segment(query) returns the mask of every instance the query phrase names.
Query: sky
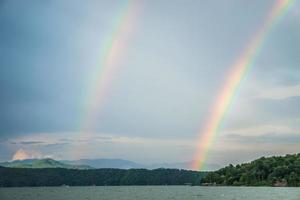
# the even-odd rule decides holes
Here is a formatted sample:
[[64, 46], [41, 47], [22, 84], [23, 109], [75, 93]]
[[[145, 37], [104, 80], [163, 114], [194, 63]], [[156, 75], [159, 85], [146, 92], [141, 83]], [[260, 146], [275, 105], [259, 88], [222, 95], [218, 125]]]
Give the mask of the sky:
[[[17, 157], [15, 153], [26, 158], [51, 157], [55, 159], [106, 158], [121, 158], [143, 163], [176, 162], [190, 161], [194, 159], [200, 131], [223, 84], [231, 67], [251, 38], [261, 26], [275, 0], [225, 0], [176, 0], [172, 1], [142, 0], [132, 3], [120, 0], [108, 1], [58, 0], [42, 1], [0, 0], [0, 9], [0, 161], [10, 160]], [[274, 28], [266, 40], [262, 49], [242, 85], [225, 119], [223, 127], [214, 140], [207, 158], [208, 163], [222, 165], [246, 162], [261, 156], [278, 155], [300, 152], [300, 12], [300, 3], [298, 0]], [[95, 97], [96, 90], [100, 88], [94, 80], [96, 72], [103, 70], [102, 61], [106, 42], [113, 34], [121, 14], [126, 6], [138, 4], [133, 23], [127, 26], [126, 41], [116, 58], [116, 72], [105, 74], [111, 81], [103, 99], [97, 104], [99, 108], [93, 111], [94, 122], [88, 131], [83, 128], [83, 124], [88, 120], [87, 113], [88, 107]]]

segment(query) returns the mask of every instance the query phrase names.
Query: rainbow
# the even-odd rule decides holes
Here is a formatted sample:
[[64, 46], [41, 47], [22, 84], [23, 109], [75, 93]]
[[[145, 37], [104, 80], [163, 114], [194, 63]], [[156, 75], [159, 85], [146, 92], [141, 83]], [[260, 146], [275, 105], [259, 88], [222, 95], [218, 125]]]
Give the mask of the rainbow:
[[278, 23], [283, 16], [287, 13], [289, 9], [296, 0], [277, 0], [267, 17], [261, 28], [259, 30], [250, 41], [244, 50], [241, 55], [234, 63], [234, 65], [230, 68], [231, 70], [228, 75], [224, 85], [217, 97], [215, 102], [212, 108], [211, 113], [204, 126], [204, 130], [200, 132], [199, 141], [195, 158], [193, 163], [192, 168], [196, 170], [203, 170], [205, 162], [206, 157], [215, 137], [220, 130], [225, 119], [226, 115], [230, 109], [232, 103], [240, 87], [241, 83], [248, 73], [250, 69], [253, 65], [263, 46], [268, 36], [272, 30]]
[[140, 1], [129, 0], [122, 8], [119, 16], [118, 17], [112, 33], [108, 39], [103, 47], [102, 52], [100, 56], [100, 63], [97, 68], [93, 76], [91, 84], [91, 88], [88, 95], [84, 117], [83, 122], [80, 129], [85, 134], [90, 134], [94, 127], [97, 117], [97, 113], [100, 111], [104, 104], [113, 79], [120, 66], [120, 62], [121, 58], [126, 52], [126, 46], [128, 43], [129, 36], [133, 29], [135, 24], [140, 6]]

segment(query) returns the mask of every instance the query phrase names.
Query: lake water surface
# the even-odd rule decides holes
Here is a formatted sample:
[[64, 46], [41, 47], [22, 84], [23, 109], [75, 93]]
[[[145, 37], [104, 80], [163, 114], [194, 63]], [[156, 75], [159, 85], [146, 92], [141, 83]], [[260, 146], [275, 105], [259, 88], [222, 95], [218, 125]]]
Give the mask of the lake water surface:
[[0, 188], [0, 199], [3, 200], [144, 200], [197, 200], [195, 199], [204, 200], [261, 200], [300, 200], [300, 188], [283, 188], [261, 187], [204, 187], [196, 186], [192, 187], [186, 186], [98, 186], [93, 187], [57, 187], [15, 188]]

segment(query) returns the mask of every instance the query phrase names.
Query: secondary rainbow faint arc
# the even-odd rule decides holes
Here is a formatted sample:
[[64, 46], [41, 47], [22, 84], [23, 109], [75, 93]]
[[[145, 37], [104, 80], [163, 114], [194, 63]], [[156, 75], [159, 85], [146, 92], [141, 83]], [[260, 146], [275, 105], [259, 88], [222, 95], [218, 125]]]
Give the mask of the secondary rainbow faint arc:
[[263, 45], [271, 31], [285, 14], [286, 14], [295, 1], [296, 0], [277, 0], [271, 10], [262, 26], [250, 41], [242, 53], [234, 63], [229, 74], [226, 79], [223, 87], [218, 95], [212, 108], [211, 113], [204, 126], [204, 128], [201, 132], [199, 137], [196, 155], [193, 163], [192, 168], [198, 170], [203, 170], [205, 160], [210, 147], [216, 135], [220, 130], [227, 113], [238, 90], [242, 81], [245, 77], [250, 69], [253, 65], [257, 56], [262, 49]]
[[97, 115], [103, 105], [115, 74], [119, 70], [121, 57], [126, 53], [126, 48], [128, 44], [129, 35], [133, 30], [138, 13], [141, 5], [141, 1], [135, 0], [129, 0], [126, 5], [122, 8], [120, 14], [114, 27], [114, 29], [104, 46], [102, 52], [100, 56], [100, 63], [97, 68], [97, 70], [94, 74], [91, 85], [90, 94], [88, 95], [85, 112], [82, 126], [80, 131], [90, 135], [94, 128]]

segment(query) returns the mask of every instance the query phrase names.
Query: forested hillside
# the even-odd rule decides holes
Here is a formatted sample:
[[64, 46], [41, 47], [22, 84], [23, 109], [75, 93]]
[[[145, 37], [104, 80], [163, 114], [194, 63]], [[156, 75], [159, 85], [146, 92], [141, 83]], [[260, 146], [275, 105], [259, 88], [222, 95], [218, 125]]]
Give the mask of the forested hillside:
[[10, 168], [0, 167], [0, 187], [12, 187], [35, 186], [59, 186], [63, 185], [78, 186], [90, 186], [95, 185], [99, 186], [110, 185], [182, 185], [187, 184], [200, 185], [201, 179], [205, 174], [200, 172], [174, 169], [157, 169], [153, 170], [139, 169], [122, 170], [124, 169], [99, 169], [81, 170], [57, 168], [36, 169], [16, 168]]
[[208, 173], [206, 177], [202, 180], [202, 184], [207, 185], [231, 185], [238, 186], [242, 185], [253, 186], [300, 186], [300, 154], [294, 154], [296, 155], [277, 156], [269, 157], [267, 158], [263, 157], [259, 159], [255, 160], [250, 163], [241, 164], [236, 166], [230, 165], [217, 171]]

